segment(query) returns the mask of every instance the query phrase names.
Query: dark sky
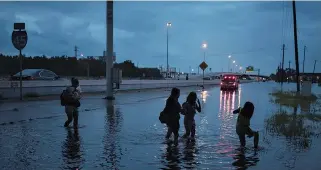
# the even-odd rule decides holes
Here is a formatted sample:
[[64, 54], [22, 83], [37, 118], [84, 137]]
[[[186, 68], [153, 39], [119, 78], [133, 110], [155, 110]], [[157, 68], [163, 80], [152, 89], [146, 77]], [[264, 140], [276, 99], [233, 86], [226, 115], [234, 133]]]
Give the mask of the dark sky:
[[[169, 62], [171, 66], [179, 68], [183, 71], [188, 71], [190, 66], [195, 70], [203, 58], [203, 50], [201, 46], [204, 41], [209, 45], [206, 51], [206, 60], [212, 71], [226, 71], [228, 66], [228, 55], [231, 55], [238, 65], [244, 67], [252, 65], [266, 74], [274, 72], [281, 59], [281, 47], [284, 42], [286, 47], [285, 64], [288, 68], [288, 61], [291, 60], [291, 67], [294, 67], [294, 46], [293, 33], [292, 2], [164, 2], [130, 2], [114, 2], [114, 45], [118, 62], [129, 59], [142, 66], [149, 67], [157, 67], [161, 65], [166, 66], [166, 23], [171, 22], [172, 26], [169, 30]], [[28, 55], [74, 55], [73, 46], [77, 45], [84, 56], [96, 56], [101, 55], [106, 46], [106, 2], [0, 2], [0, 53], [17, 54], [11, 43], [11, 34], [14, 22], [25, 22], [29, 37], [28, 45], [22, 52]], [[300, 65], [302, 71], [303, 45], [307, 46], [306, 72], [312, 72], [314, 60], [317, 59], [321, 60], [321, 33], [321, 2], [297, 2], [297, 13]], [[321, 72], [321, 62], [317, 66], [316, 71]]]

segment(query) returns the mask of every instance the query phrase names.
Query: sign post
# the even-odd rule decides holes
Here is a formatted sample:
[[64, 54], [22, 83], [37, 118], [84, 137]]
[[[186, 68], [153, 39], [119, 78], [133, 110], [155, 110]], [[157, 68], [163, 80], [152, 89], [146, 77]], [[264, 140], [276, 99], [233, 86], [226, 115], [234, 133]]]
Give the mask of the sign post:
[[14, 23], [14, 29], [11, 37], [13, 46], [18, 50], [19, 50], [20, 68], [20, 100], [23, 100], [22, 89], [22, 61], [23, 63], [22, 49], [24, 49], [26, 47], [28, 39], [28, 37], [27, 33], [25, 29], [25, 23]]
[[204, 72], [208, 66], [206, 62], [204, 60], [199, 66], [203, 71], [203, 90], [204, 88]]

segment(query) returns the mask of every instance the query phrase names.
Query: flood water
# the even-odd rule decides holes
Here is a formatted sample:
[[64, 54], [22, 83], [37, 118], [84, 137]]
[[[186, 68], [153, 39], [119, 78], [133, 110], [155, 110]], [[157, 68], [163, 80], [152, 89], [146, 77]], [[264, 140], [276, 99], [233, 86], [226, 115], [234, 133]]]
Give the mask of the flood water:
[[[304, 169], [309, 165], [309, 170], [320, 169], [318, 165], [318, 159], [321, 152], [321, 141], [319, 137], [320, 130], [319, 119], [307, 118], [300, 113], [300, 107], [296, 113], [292, 113], [293, 109], [273, 103], [269, 94], [274, 89], [279, 87], [276, 83], [259, 83], [243, 84], [237, 92], [222, 92], [217, 87], [197, 92], [202, 101], [203, 111], [195, 116], [196, 124], [196, 143], [180, 139], [178, 147], [166, 142], [164, 138], [166, 127], [158, 121], [159, 112], [163, 109], [168, 91], [162, 91], [124, 94], [120, 94], [114, 104], [106, 104], [100, 99], [83, 99], [82, 111], [79, 120], [80, 126], [78, 130], [62, 127], [65, 120], [64, 113], [47, 119], [39, 119], [22, 123], [17, 123], [0, 126], [0, 169], [20, 169], [87, 169], [124, 169], [128, 170], [155, 169], [248, 169]], [[247, 138], [247, 146], [245, 150], [239, 149], [238, 137], [235, 132], [235, 127], [237, 116], [232, 114], [233, 110], [243, 105], [247, 101], [252, 101], [255, 106], [255, 112], [251, 122], [252, 130], [258, 130], [260, 134], [259, 150], [253, 149], [253, 138]], [[181, 104], [186, 98], [188, 90], [183, 90], [180, 99]], [[40, 112], [50, 112], [53, 107], [52, 105], [46, 110], [42, 105]], [[286, 84], [284, 88], [295, 89], [295, 84]], [[313, 90], [317, 95], [321, 93], [320, 88], [314, 86]], [[280, 110], [285, 110], [291, 114], [276, 115]], [[180, 136], [184, 133], [182, 118], [181, 123]], [[130, 102], [125, 102], [130, 98], [136, 98]], [[35, 113], [38, 107], [33, 106]]]

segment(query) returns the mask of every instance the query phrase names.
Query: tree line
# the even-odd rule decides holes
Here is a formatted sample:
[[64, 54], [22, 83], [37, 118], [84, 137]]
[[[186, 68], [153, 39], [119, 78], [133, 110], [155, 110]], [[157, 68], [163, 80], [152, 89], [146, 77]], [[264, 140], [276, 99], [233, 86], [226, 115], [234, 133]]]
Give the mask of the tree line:
[[[60, 76], [85, 76], [98, 77], [105, 76], [106, 64], [103, 58], [93, 58], [95, 57], [80, 58], [64, 56], [55, 56], [51, 57], [43, 56], [37, 56], [29, 57], [23, 56], [23, 69], [46, 69], [50, 70], [54, 72]], [[162, 77], [159, 68], [140, 68], [136, 67], [134, 63], [129, 60], [119, 63], [114, 63], [114, 67], [122, 70], [122, 77], [135, 78], [141, 77], [158, 79]], [[4, 76], [8, 76], [16, 74], [20, 71], [20, 58], [17, 56], [12, 56], [4, 55], [0, 53], [0, 75]]]

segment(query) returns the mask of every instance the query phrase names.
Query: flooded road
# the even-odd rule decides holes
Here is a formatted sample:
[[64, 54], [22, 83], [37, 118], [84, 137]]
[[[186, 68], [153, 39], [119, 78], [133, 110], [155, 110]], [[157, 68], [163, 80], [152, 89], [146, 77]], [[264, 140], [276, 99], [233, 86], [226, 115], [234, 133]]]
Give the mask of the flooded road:
[[[295, 169], [300, 170], [309, 165], [309, 170], [319, 169], [318, 160], [321, 150], [319, 134], [321, 132], [318, 114], [300, 114], [301, 108], [293, 109], [272, 102], [269, 93], [280, 86], [275, 83], [260, 83], [242, 84], [239, 90], [235, 92], [222, 92], [219, 88], [215, 87], [202, 92], [198, 90], [198, 94], [203, 106], [202, 113], [196, 115], [196, 142], [189, 142], [180, 138], [178, 147], [166, 142], [164, 138], [166, 127], [158, 121], [159, 112], [163, 109], [168, 91], [163, 91], [121, 94], [114, 103], [106, 104], [104, 100], [98, 99], [85, 99], [82, 106], [79, 121], [80, 126], [78, 130], [62, 127], [66, 117], [63, 112], [54, 111], [57, 115], [49, 118], [4, 125], [0, 126], [0, 169], [83, 169], [124, 169], [128, 170], [153, 169], [208, 169], [212, 170], [219, 169]], [[247, 101], [252, 101], [255, 106], [255, 112], [250, 124], [253, 130], [258, 130], [260, 134], [259, 150], [253, 150], [253, 138], [247, 138], [247, 149], [243, 150], [239, 149], [238, 137], [235, 132], [235, 127], [237, 116], [232, 114], [233, 110], [243, 105]], [[40, 112], [49, 112], [56, 107], [49, 103], [41, 107]], [[25, 110], [37, 112], [37, 106], [31, 106], [20, 109], [21, 113]], [[188, 90], [183, 90], [180, 99], [181, 104], [185, 101]], [[295, 84], [285, 84], [284, 89], [295, 89]], [[183, 120], [181, 116], [180, 136], [184, 133]], [[321, 94], [320, 88], [314, 87], [313, 92]], [[311, 106], [310, 110], [318, 110]], [[296, 110], [297, 114], [292, 111]]]

